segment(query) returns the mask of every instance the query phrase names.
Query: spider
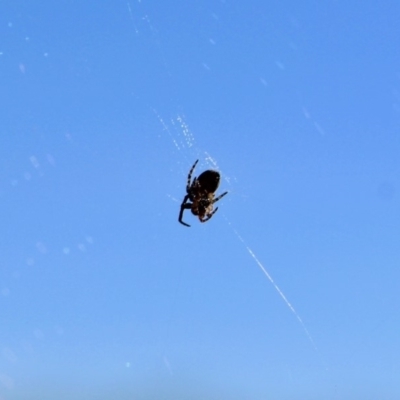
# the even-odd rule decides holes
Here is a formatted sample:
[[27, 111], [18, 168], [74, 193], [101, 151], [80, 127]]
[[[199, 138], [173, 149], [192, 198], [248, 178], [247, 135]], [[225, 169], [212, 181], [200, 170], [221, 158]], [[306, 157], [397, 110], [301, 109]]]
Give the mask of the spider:
[[194, 164], [189, 172], [188, 177], [186, 191], [187, 192], [180, 207], [179, 222], [184, 225], [190, 227], [190, 225], [182, 221], [183, 215], [185, 209], [190, 209], [194, 215], [199, 217], [200, 222], [206, 222], [213, 216], [218, 209], [218, 207], [213, 210], [213, 204], [215, 203], [228, 193], [228, 191], [215, 198], [214, 195], [219, 185], [220, 175], [216, 170], [207, 170], [200, 174], [196, 179], [196, 176], [191, 184], [192, 174], [199, 160], [197, 160]]

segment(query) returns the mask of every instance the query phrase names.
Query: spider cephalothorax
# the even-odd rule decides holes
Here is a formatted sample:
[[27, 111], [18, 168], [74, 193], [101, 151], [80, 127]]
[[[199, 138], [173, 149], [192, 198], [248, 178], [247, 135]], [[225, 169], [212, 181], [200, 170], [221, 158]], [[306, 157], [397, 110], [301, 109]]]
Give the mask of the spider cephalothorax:
[[179, 220], [180, 223], [186, 226], [191, 226], [182, 221], [184, 209], [191, 209], [192, 213], [197, 216], [201, 222], [206, 222], [213, 216], [218, 209], [218, 207], [213, 210], [213, 204], [227, 194], [226, 192], [215, 198], [214, 195], [219, 185], [220, 175], [216, 170], [206, 170], [191, 182], [191, 176], [198, 162], [198, 159], [189, 171], [186, 190], [187, 192], [180, 207]]

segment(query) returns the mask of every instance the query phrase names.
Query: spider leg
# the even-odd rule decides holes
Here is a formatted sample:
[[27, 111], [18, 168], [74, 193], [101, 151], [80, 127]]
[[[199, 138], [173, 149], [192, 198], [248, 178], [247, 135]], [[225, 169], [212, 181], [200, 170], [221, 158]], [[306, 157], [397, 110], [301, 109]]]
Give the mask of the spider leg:
[[212, 213], [208, 214], [207, 214], [206, 218], [200, 218], [200, 220], [202, 223], [207, 221], [217, 212], [218, 208], [217, 206], [213, 211]]
[[[196, 160], [189, 172], [188, 177], [186, 190], [187, 190], [188, 193], [191, 186], [191, 177], [194, 170], [199, 160]], [[195, 179], [196, 181], [196, 178]]]
[[222, 194], [213, 200], [212, 203], [213, 204], [218, 201], [228, 193], [229, 192], [226, 192]]
[[182, 221], [184, 209], [191, 209], [192, 205], [192, 203], [187, 203], [188, 199], [189, 199], [189, 195], [186, 195], [184, 198], [182, 203], [180, 207], [180, 211], [178, 221], [182, 224], [186, 226], [190, 227], [190, 225]]
[[[200, 218], [201, 223], [202, 222], [206, 222], [207, 221], [217, 212], [218, 208], [217, 206], [209, 215], [208, 213], [204, 219]], [[211, 204], [213, 204], [219, 200], [227, 194], [229, 192], [225, 192], [213, 200]]]

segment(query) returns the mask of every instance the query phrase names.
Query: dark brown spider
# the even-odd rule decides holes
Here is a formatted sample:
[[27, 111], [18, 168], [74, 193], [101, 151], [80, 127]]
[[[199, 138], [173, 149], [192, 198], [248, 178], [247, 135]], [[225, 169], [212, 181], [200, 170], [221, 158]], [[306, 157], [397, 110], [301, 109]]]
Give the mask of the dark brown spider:
[[188, 177], [186, 190], [187, 192], [180, 207], [179, 222], [184, 225], [189, 227], [190, 225], [182, 221], [184, 209], [191, 209], [192, 213], [197, 216], [201, 222], [206, 222], [213, 216], [218, 209], [218, 207], [213, 210], [213, 204], [219, 200], [229, 192], [226, 192], [215, 198], [214, 195], [219, 185], [220, 175], [217, 171], [211, 170], [207, 170], [200, 174], [196, 179], [196, 176], [191, 184], [191, 176], [199, 160], [197, 160], [194, 164], [189, 172]]

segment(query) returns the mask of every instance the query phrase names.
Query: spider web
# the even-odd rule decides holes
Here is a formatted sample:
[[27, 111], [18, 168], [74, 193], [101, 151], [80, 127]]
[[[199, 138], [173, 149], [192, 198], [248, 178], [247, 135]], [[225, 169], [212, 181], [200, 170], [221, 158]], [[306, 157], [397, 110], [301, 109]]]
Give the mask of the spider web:
[[[219, 164], [215, 157], [211, 156], [207, 151], [198, 149], [196, 144], [195, 137], [188, 124], [182, 115], [178, 115], [170, 120], [171, 127], [168, 126], [163, 118], [159, 114], [154, 111], [164, 131], [176, 149], [186, 155], [190, 154], [190, 150], [196, 150], [197, 157], [203, 156], [206, 165], [210, 168], [220, 171]], [[285, 304], [295, 317], [315, 350], [319, 353], [317, 346], [306, 325], [296, 310], [282, 290], [275, 281], [266, 268], [243, 238], [239, 232], [228, 218], [225, 213], [220, 213], [223, 215], [226, 222], [238, 240], [243, 246], [254, 262], [260, 269], [279, 295]], [[232, 180], [229, 176], [221, 172], [223, 180], [230, 186]], [[185, 158], [189, 158], [187, 155]], [[173, 198], [177, 202], [178, 200]]]
[[[187, 171], [193, 163], [193, 160], [200, 159], [206, 168], [218, 170], [221, 174], [223, 180], [227, 185], [229, 189], [230, 197], [235, 195], [235, 191], [232, 184], [237, 180], [231, 177], [229, 173], [221, 168], [217, 158], [207, 150], [201, 148], [195, 134], [191, 128], [189, 123], [183, 112], [179, 112], [173, 115], [164, 115], [159, 111], [152, 107], [152, 112], [155, 118], [158, 122], [164, 135], [171, 143], [177, 154], [177, 158], [184, 167], [181, 173], [186, 178]], [[246, 242], [227, 216], [220, 209], [219, 213], [223, 215], [227, 224], [253, 261], [260, 269], [279, 295], [282, 300], [297, 320], [314, 349], [318, 352], [317, 347], [306, 325], [292, 304], [252, 249]], [[163, 60], [163, 64], [169, 75], [173, 75], [169, 68], [162, 51], [157, 29], [155, 29], [147, 14], [143, 19], [150, 29], [156, 43], [160, 56]], [[172, 201], [179, 203], [181, 202], [174, 196], [168, 193], [167, 197]], [[128, 2], [128, 10], [132, 20], [134, 20], [130, 4]], [[135, 24], [134, 26], [136, 33], [140, 33]], [[203, 63], [204, 68], [209, 70], [207, 64]], [[265, 80], [261, 82], [265, 85]], [[282, 64], [277, 62], [278, 66]]]

